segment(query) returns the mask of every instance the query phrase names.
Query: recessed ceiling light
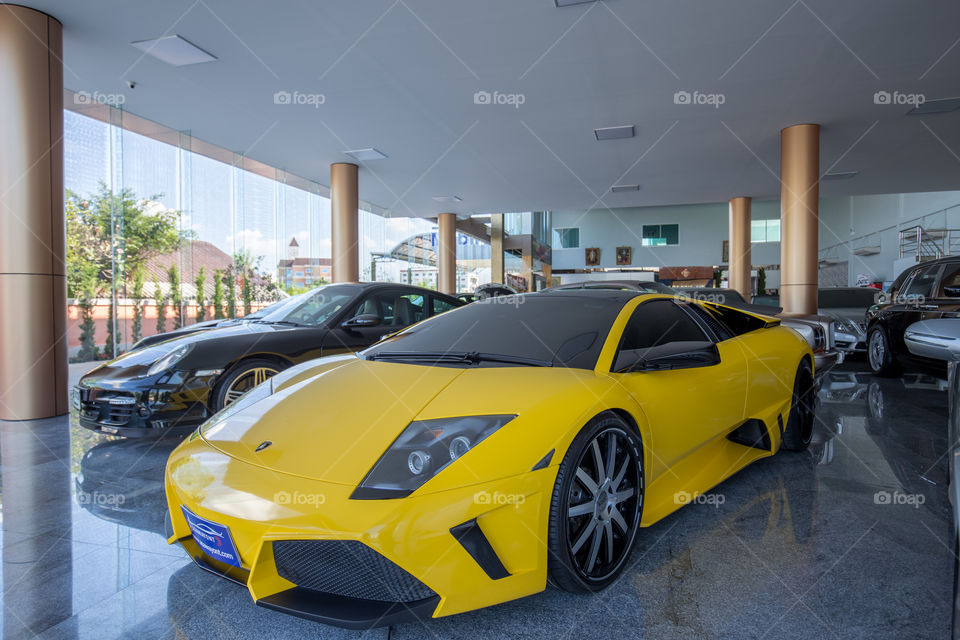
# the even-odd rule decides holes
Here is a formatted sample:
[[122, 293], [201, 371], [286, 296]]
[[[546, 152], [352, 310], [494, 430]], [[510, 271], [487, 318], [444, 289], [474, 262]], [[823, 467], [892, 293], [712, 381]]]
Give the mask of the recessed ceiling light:
[[178, 35], [171, 35], [153, 39], [131, 42], [133, 46], [162, 61], [174, 66], [182, 66], [207, 62], [216, 61], [216, 57], [201, 49]]
[[365, 149], [349, 150], [345, 151], [344, 153], [359, 161], [368, 161], [384, 159], [389, 157], [376, 149], [372, 148], [363, 148]]
[[630, 138], [634, 137], [635, 133], [634, 125], [628, 125], [624, 126], [618, 126], [594, 129], [594, 132], [597, 140], [604, 140]]
[[555, 0], [556, 7], [561, 7], [574, 5], [579, 4], [583, 4], [598, 1], [596, 0]]
[[908, 111], [906, 115], [924, 115], [946, 113], [960, 109], [960, 97], [948, 98], [928, 100]]
[[847, 171], [843, 172], [832, 172], [824, 174], [821, 178], [821, 180], [845, 180], [850, 179], [856, 177], [859, 173], [859, 171]]
[[611, 188], [611, 192], [615, 193], [635, 191], [640, 191], [640, 185], [635, 184], [633, 185], [616, 185]]
[[447, 196], [434, 196], [432, 199], [438, 202], [445, 203], [458, 203], [462, 201], [460, 197], [453, 195], [449, 195]]

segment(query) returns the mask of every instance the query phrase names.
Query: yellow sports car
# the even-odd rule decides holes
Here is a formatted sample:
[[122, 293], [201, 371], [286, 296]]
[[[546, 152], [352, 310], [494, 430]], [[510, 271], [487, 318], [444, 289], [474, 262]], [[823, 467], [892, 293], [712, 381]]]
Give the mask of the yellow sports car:
[[539, 592], [549, 583], [577, 593], [602, 590], [623, 572], [639, 530], [661, 519], [753, 461], [786, 450], [805, 450], [811, 439], [814, 399], [813, 356], [806, 341], [777, 320], [718, 305], [641, 292], [576, 290], [492, 298], [425, 320], [357, 354], [321, 358], [281, 372], [217, 414], [172, 453], [165, 474], [173, 534], [169, 542], [180, 542], [201, 567], [245, 585], [258, 605], [345, 627], [364, 628], [467, 611]]

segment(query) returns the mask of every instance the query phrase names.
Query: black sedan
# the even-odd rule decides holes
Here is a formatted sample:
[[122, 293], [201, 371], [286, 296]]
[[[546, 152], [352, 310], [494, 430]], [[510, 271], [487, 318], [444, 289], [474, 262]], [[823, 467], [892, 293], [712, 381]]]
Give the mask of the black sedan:
[[453, 297], [418, 287], [385, 283], [328, 284], [304, 295], [298, 304], [284, 304], [254, 320], [179, 336], [132, 351], [87, 373], [80, 381], [72, 398], [81, 426], [112, 435], [154, 437], [186, 433], [261, 382], [292, 365], [318, 357], [362, 349], [395, 332], [431, 316], [466, 304]]

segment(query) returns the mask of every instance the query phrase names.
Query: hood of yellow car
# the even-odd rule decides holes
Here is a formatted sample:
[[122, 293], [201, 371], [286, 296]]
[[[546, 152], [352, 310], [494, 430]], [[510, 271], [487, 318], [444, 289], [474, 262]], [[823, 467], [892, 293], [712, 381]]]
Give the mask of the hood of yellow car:
[[329, 482], [352, 485], [360, 481], [387, 448], [426, 405], [465, 370], [458, 368], [367, 361], [357, 358], [285, 388], [220, 423], [203, 427], [203, 438], [212, 446], [232, 457], [279, 472]]

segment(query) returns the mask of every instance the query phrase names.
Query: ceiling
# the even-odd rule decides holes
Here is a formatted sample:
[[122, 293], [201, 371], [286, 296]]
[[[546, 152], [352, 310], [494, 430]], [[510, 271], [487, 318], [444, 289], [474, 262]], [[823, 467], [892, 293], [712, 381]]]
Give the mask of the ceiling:
[[[822, 196], [960, 189], [960, 113], [906, 117], [910, 104], [875, 104], [874, 92], [921, 93], [928, 99], [960, 96], [960, 4], [955, 1], [853, 0], [602, 1], [557, 8], [552, 0], [307, 0], [266, 3], [249, 0], [70, 0], [29, 0], [27, 4], [64, 22], [65, 86], [75, 91], [123, 93], [127, 110], [298, 175], [328, 184], [330, 163], [352, 161], [342, 151], [373, 146], [390, 157], [361, 165], [360, 197], [397, 215], [430, 216], [442, 211], [461, 213], [637, 206], [725, 201], [732, 196], [779, 197], [779, 130], [808, 121], [822, 124], [821, 171], [860, 171], [854, 179], [823, 183]], [[213, 62], [175, 68], [143, 54], [129, 42], [176, 33], [219, 58]], [[277, 91], [323, 94], [323, 104], [274, 104]], [[723, 94], [722, 105], [674, 103], [677, 91]], [[594, 128], [635, 124], [635, 138], [597, 141]], [[477, 91], [522, 95], [522, 104], [475, 104]], [[641, 184], [640, 192], [610, 193], [613, 184]], [[463, 201], [451, 205], [432, 198], [457, 194]]]

